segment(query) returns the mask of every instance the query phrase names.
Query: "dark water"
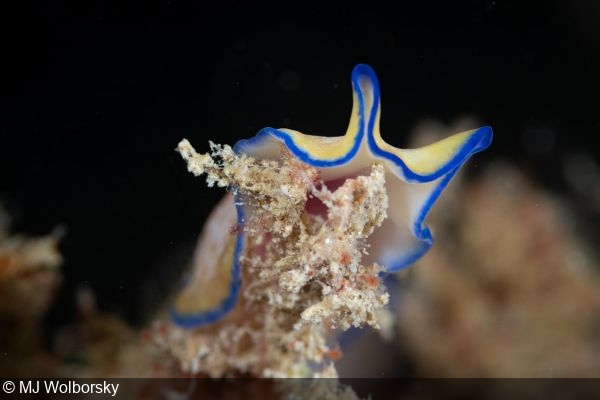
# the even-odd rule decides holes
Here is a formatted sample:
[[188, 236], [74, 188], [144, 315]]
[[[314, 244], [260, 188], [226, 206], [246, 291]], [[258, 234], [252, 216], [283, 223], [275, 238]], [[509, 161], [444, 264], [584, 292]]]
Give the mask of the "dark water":
[[264, 126], [289, 127], [313, 134], [336, 135], [344, 133], [351, 104], [350, 71], [356, 63], [369, 63], [378, 74], [383, 98], [382, 133], [391, 144], [405, 146], [410, 130], [421, 118], [432, 117], [446, 122], [470, 114], [495, 129], [494, 145], [470, 166], [475, 172], [492, 160], [506, 158], [526, 168], [531, 176], [556, 191], [581, 196], [564, 174], [565, 165], [575, 165], [575, 176], [595, 168], [599, 155], [592, 145], [600, 131], [600, 33], [597, 23], [600, 7], [591, 2], [542, 2], [466, 1], [460, 3], [412, 2], [399, 4], [400, 12], [380, 1], [349, 3], [339, 6], [302, 2], [269, 7], [228, 1], [208, 6], [191, 6], [175, 0], [148, 5], [143, 2], [99, 1], [90, 6], [75, 2], [16, 2], [2, 9], [2, 79], [0, 133], [0, 197], [14, 215], [16, 230], [42, 235], [61, 223], [69, 230], [62, 244], [66, 280], [48, 321], [54, 327], [74, 317], [73, 290], [83, 282], [95, 289], [101, 308], [120, 312], [132, 322], [142, 323], [182, 272], [185, 250], [193, 243], [209, 210], [221, 195], [187, 173], [184, 163], [173, 150], [180, 139], [186, 137], [200, 150], [208, 150], [208, 139], [227, 144], [252, 135]]

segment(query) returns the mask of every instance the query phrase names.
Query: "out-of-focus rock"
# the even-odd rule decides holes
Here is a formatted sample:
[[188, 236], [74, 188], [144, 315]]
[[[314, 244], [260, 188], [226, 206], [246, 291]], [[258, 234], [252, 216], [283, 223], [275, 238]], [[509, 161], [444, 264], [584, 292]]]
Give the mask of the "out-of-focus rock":
[[413, 267], [403, 273], [401, 295], [397, 312], [402, 343], [415, 363], [418, 375], [444, 377], [600, 377], [600, 288], [595, 261], [575, 234], [571, 217], [560, 202], [525, 179], [521, 173], [506, 165], [495, 165], [473, 183], [463, 183], [454, 191], [458, 201], [447, 202], [435, 211], [430, 222], [440, 239], [426, 256]]

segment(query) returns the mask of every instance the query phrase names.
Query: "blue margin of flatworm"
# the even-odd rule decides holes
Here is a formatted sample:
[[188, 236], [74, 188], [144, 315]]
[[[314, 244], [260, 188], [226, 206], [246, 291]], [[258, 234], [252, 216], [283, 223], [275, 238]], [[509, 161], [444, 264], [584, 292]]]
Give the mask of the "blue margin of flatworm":
[[362, 92], [360, 86], [359, 78], [365, 74], [370, 75], [374, 74], [369, 66], [362, 64], [358, 64], [353, 70], [351, 77], [353, 91], [357, 93], [358, 100], [359, 124], [359, 129], [352, 147], [348, 153], [342, 157], [332, 160], [319, 160], [312, 157], [305, 151], [298, 147], [294, 142], [291, 135], [283, 131], [269, 127], [261, 129], [253, 138], [240, 140], [233, 146], [236, 153], [244, 152], [245, 149], [259, 145], [269, 137], [274, 137], [284, 142], [287, 148], [297, 157], [305, 163], [315, 167], [332, 167], [345, 164], [355, 156], [359, 149], [364, 135], [365, 100]]
[[[283, 141], [289, 150], [303, 162], [316, 167], [330, 167], [345, 164], [355, 156], [361, 144], [364, 133], [365, 101], [359, 82], [360, 76], [367, 75], [372, 82], [373, 92], [373, 104], [367, 124], [367, 142], [372, 153], [392, 162], [401, 169], [406, 179], [412, 182], [426, 183], [444, 176], [424, 204], [412, 226], [413, 235], [423, 244], [418, 250], [387, 266], [386, 272], [396, 272], [412, 264], [424, 255], [433, 244], [433, 238], [428, 227], [423, 225], [426, 216], [436, 200], [464, 162], [473, 154], [485, 149], [491, 144], [493, 132], [491, 127], [485, 126], [477, 129], [451, 160], [432, 174], [424, 175], [415, 173], [397, 156], [378, 147], [375, 141], [373, 130], [379, 106], [380, 91], [377, 77], [372, 68], [365, 64], [359, 64], [353, 69], [351, 77], [353, 88], [357, 93], [359, 104], [359, 130], [352, 148], [345, 156], [335, 160], [316, 160], [294, 143], [290, 135], [283, 131], [269, 127], [261, 129], [253, 138], [240, 140], [234, 146], [234, 151], [239, 154], [249, 147], [257, 146], [270, 136]], [[179, 314], [175, 309], [171, 309], [171, 318], [178, 325], [188, 330], [217, 321], [235, 306], [241, 285], [240, 255], [243, 248], [244, 234], [239, 232], [236, 241], [229, 296], [225, 298], [217, 308], [202, 313], [186, 315]], [[238, 218], [238, 224], [243, 225], [245, 221], [245, 214], [243, 206], [243, 197], [234, 188], [234, 196]]]
[[423, 205], [412, 225], [412, 232], [422, 245], [418, 250], [398, 260], [389, 262], [386, 266], [386, 271], [391, 273], [396, 272], [412, 264], [424, 255], [431, 247], [433, 243], [433, 238], [428, 227], [424, 226], [424, 220], [433, 205], [455, 174], [471, 155], [486, 149], [491, 143], [493, 136], [492, 128], [488, 126], [478, 128], [463, 145], [459, 151], [444, 165], [431, 174], [422, 175], [414, 172], [397, 156], [378, 147], [374, 135], [374, 127], [380, 103], [380, 94], [378, 80], [373, 70], [367, 66], [366, 71], [373, 83], [373, 105], [367, 123], [367, 140], [370, 151], [375, 155], [389, 160], [399, 167], [407, 180], [411, 182], [425, 183], [443, 177]]
[[[243, 246], [244, 236], [241, 232], [237, 235], [233, 258], [233, 264], [231, 274], [230, 290], [228, 296], [221, 302], [219, 306], [208, 311], [192, 314], [181, 314], [173, 307], [170, 311], [170, 316], [173, 322], [179, 326], [186, 329], [193, 329], [198, 327], [216, 322], [220, 319], [235, 306], [241, 286], [241, 275], [240, 256]], [[238, 220], [241, 227], [245, 221], [245, 215], [241, 196], [234, 188], [234, 198]]]

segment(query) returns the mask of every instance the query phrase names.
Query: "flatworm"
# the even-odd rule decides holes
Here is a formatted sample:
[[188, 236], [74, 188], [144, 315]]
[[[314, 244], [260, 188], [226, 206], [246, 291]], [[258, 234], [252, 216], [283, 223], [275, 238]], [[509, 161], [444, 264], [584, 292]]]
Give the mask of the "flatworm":
[[[370, 253], [365, 262], [378, 261], [389, 272], [396, 272], [413, 263], [427, 252], [433, 242], [431, 232], [423, 223], [433, 204], [458, 170], [471, 155], [487, 148], [492, 140], [492, 129], [487, 126], [459, 133], [427, 146], [416, 149], [402, 149], [391, 146], [382, 139], [379, 129], [381, 110], [379, 85], [374, 71], [367, 65], [359, 64], [352, 71], [353, 107], [346, 135], [337, 137], [325, 137], [309, 135], [288, 129], [263, 128], [254, 138], [238, 141], [233, 148], [237, 154], [244, 153], [259, 159], [278, 159], [282, 143], [291, 154], [306, 164], [319, 168], [323, 179], [328, 181], [356, 175], [374, 163], [381, 163], [386, 168], [386, 182], [389, 200], [388, 217], [370, 238]], [[195, 262], [202, 264], [197, 270], [201, 270], [182, 291], [170, 314], [176, 324], [185, 328], [194, 328], [217, 321], [235, 306], [241, 285], [239, 257], [243, 249], [244, 237], [240, 232], [235, 239], [219, 226], [236, 224], [232, 197], [228, 195], [214, 211], [205, 227], [197, 252]], [[236, 205], [238, 224], [243, 224], [245, 219], [243, 205]]]

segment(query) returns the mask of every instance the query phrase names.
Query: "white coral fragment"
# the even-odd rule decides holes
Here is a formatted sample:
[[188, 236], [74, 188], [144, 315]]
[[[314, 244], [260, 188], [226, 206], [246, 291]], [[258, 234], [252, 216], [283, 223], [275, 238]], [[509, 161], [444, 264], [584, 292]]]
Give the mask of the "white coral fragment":
[[[171, 340], [163, 342], [181, 361], [183, 367], [195, 373], [202, 372], [214, 376], [224, 376], [234, 373], [249, 373], [255, 376], [306, 376], [320, 373], [308, 366], [315, 363], [320, 364], [329, 358], [330, 347], [326, 345], [331, 326], [347, 329], [351, 326], [361, 327], [367, 325], [378, 328], [377, 314], [387, 303], [389, 298], [379, 278], [382, 267], [377, 264], [362, 265], [361, 260], [366, 248], [366, 240], [387, 216], [388, 200], [385, 183], [385, 169], [380, 165], [373, 165], [365, 176], [349, 177], [333, 191], [320, 178], [320, 171], [299, 161], [282, 147], [279, 160], [257, 160], [242, 154], [238, 156], [230, 147], [211, 144], [211, 154], [198, 154], [186, 139], [177, 148], [194, 175], [206, 174], [208, 184], [228, 187], [235, 192], [246, 210], [246, 220], [242, 229], [245, 235], [245, 248], [241, 256], [243, 287], [236, 307], [219, 322], [192, 332], [172, 328]], [[313, 213], [306, 203], [311, 199], [323, 204], [324, 213]], [[331, 375], [332, 364], [322, 373]]]

